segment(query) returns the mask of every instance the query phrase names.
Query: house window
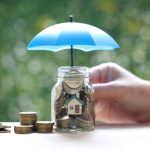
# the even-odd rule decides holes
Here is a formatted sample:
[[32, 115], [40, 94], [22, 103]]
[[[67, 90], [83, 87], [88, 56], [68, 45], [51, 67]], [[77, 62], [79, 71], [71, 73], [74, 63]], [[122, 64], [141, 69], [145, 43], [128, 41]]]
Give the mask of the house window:
[[79, 112], [80, 108], [79, 110], [80, 106], [79, 105], [75, 105], [75, 113], [79, 113]]
[[70, 106], [70, 110], [73, 110], [73, 106]]

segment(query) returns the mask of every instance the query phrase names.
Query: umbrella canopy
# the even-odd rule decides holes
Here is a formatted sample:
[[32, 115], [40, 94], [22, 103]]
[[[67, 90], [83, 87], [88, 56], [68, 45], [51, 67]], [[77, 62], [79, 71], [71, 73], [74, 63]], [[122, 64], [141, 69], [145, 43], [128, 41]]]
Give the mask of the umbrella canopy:
[[97, 50], [112, 50], [116, 48], [119, 48], [119, 46], [111, 36], [110, 36], [105, 32], [98, 28], [87, 24], [73, 22], [70, 22], [66, 23], [62, 23], [51, 26], [45, 29], [35, 36], [29, 44], [28, 46], [28, 50], [47, 50], [56, 52], [61, 50], [64, 49], [70, 49], [70, 48], [72, 44], [73, 48], [82, 50], [88, 52], [88, 51]]
[[74, 64], [73, 57], [73, 48], [82, 50], [88, 52], [88, 51], [97, 50], [112, 50], [116, 48], [119, 48], [119, 46], [112, 37], [100, 29], [96, 27], [86, 24], [81, 23], [73, 22], [73, 16], [70, 16], [70, 22], [66, 23], [62, 23], [51, 26], [45, 29], [38, 34], [32, 39], [27, 48], [29, 49], [27, 50], [46, 50], [56, 52], [65, 49], [69, 49], [70, 47], [71, 57], [71, 66], [75, 65]]

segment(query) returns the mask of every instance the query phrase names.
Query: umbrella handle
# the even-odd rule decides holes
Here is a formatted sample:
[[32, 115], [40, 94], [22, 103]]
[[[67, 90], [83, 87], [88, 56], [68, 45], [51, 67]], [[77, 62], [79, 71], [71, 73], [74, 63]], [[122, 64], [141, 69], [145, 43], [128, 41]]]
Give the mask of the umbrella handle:
[[70, 22], [74, 22], [74, 16], [73, 15], [69, 15], [69, 20]]

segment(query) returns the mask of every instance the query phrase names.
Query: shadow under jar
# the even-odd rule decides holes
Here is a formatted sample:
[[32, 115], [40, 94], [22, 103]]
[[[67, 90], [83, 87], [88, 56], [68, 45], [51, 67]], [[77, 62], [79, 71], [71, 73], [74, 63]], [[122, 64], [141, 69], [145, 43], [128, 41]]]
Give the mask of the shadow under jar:
[[95, 121], [92, 103], [92, 100], [94, 91], [89, 81], [89, 68], [87, 67], [80, 67], [76, 66], [72, 67], [66, 66], [67, 67], [62, 67], [58, 68], [58, 79], [52, 90], [51, 97], [51, 120], [56, 122], [56, 129], [59, 131], [65, 132], [74, 131], [89, 131], [94, 129], [94, 119]]

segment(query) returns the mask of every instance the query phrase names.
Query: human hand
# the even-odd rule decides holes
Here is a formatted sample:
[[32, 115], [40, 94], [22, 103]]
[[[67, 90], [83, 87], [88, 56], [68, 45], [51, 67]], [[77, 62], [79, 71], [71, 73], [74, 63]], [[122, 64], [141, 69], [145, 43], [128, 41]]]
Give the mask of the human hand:
[[150, 121], [150, 82], [148, 81], [143, 80], [134, 75], [120, 66], [114, 63], [107, 63], [94, 67], [90, 69], [91, 74], [91, 78], [90, 79], [94, 87], [95, 92], [94, 95], [94, 106], [95, 116], [96, 122], [117, 123], [127, 123], [146, 122]]

